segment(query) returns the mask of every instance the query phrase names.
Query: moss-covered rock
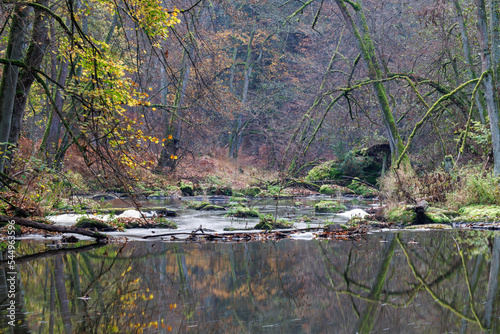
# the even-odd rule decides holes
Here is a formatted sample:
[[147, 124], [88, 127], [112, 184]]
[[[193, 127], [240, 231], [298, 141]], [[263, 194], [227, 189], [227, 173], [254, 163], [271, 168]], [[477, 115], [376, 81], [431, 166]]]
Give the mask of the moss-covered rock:
[[230, 208], [228, 211], [227, 216], [239, 217], [240, 218], [255, 217], [259, 217], [259, 213], [258, 210], [249, 208], [247, 207], [239, 206], [235, 206], [237, 207]]
[[232, 196], [233, 192], [232, 188], [229, 186], [212, 185], [207, 188], [207, 195], [226, 196]]
[[451, 224], [451, 220], [443, 211], [443, 210], [436, 208], [429, 208], [429, 209], [425, 211], [425, 214], [430, 221], [430, 224]]
[[254, 197], [258, 196], [261, 192], [261, 189], [258, 187], [252, 187], [245, 189], [245, 191], [244, 191], [247, 196]]
[[200, 210], [207, 211], [225, 211], [226, 209], [224, 207], [216, 205], [211, 204], [204, 206], [202, 210], [201, 208]]
[[390, 222], [406, 224], [413, 224], [416, 220], [416, 214], [412, 208], [413, 207], [405, 205], [403, 206], [399, 206], [391, 209], [386, 212], [386, 219]]
[[171, 220], [167, 219], [163, 217], [156, 217], [153, 219], [156, 224], [155, 228], [164, 228], [177, 229], [177, 223]]
[[306, 180], [310, 182], [312, 181], [331, 180], [338, 179], [343, 174], [338, 169], [338, 164], [336, 160], [331, 160], [333, 161], [328, 161], [311, 169], [306, 176]]
[[94, 218], [86, 217], [82, 217], [77, 220], [77, 222], [74, 226], [74, 227], [87, 229], [96, 229], [100, 231], [107, 231], [114, 230], [116, 229], [109, 224], [101, 220]]
[[192, 183], [191, 182], [187, 183], [183, 182], [180, 182], [179, 186], [180, 190], [181, 191], [183, 196], [193, 196], [194, 194], [194, 188]]
[[121, 217], [112, 221], [111, 223], [118, 228], [124, 229], [145, 228], [167, 228], [176, 229], [178, 225], [174, 222], [164, 217], [156, 217], [152, 219], [146, 218], [148, 219], [129, 217]]
[[335, 213], [339, 212], [347, 210], [346, 209], [345, 205], [341, 203], [333, 201], [322, 201], [314, 205], [314, 209], [316, 213]]
[[333, 195], [337, 192], [335, 188], [330, 185], [322, 185], [320, 188], [319, 192], [322, 194], [327, 195]]
[[257, 229], [267, 230], [282, 229], [293, 228], [293, 223], [284, 219], [279, 219], [275, 221], [274, 216], [271, 214], [267, 214], [269, 215], [259, 217], [261, 218], [258, 224], [256, 224], [254, 228]]
[[378, 192], [375, 188], [369, 187], [362, 183], [354, 180], [354, 181], [350, 182], [352, 183], [346, 187], [353, 191], [356, 195], [359, 195], [365, 197], [374, 197], [378, 196]]
[[247, 198], [238, 196], [234, 196], [230, 198], [230, 202], [241, 203], [245, 203], [249, 201]]
[[469, 206], [463, 207], [459, 210], [460, 216], [454, 219], [467, 222], [500, 222], [500, 206], [496, 205], [473, 205]]

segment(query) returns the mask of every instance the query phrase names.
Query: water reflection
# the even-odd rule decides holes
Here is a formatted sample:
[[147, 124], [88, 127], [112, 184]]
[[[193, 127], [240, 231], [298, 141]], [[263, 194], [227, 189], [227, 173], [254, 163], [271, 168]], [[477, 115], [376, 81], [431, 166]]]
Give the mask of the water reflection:
[[6, 307], [9, 301], [6, 291], [7, 266], [5, 261], [0, 262], [0, 327], [4, 332], [71, 333], [195, 333], [199, 332], [254, 333], [268, 332], [291, 333], [370, 333], [427, 333], [499, 331], [498, 279], [500, 260], [500, 237], [490, 232], [445, 231], [432, 232], [377, 233], [357, 242], [320, 240], [316, 241], [286, 240], [279, 242], [228, 244], [205, 243], [201, 244], [149, 243], [134, 242], [68, 251], [51, 251], [35, 256], [29, 256], [44, 249], [45, 245], [33, 242], [22, 242], [17, 245], [16, 327], [9, 327]]

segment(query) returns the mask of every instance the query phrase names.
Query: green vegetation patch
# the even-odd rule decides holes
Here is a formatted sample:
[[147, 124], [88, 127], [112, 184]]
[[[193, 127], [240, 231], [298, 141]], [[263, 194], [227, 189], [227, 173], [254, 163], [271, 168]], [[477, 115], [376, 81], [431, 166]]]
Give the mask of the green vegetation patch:
[[246, 189], [245, 188], [244, 192], [247, 196], [254, 197], [258, 196], [261, 192], [261, 189], [258, 187], [251, 187]]
[[121, 217], [112, 221], [111, 224], [122, 230], [124, 229], [143, 228], [165, 228], [176, 229], [177, 227], [176, 222], [170, 220], [164, 217], [156, 217], [152, 219], [147, 219], [131, 217]]
[[322, 164], [315, 167], [309, 171], [306, 177], [306, 180], [312, 182], [310, 181], [332, 180], [340, 178], [342, 174], [337, 168], [337, 161], [333, 160], [332, 161], [328, 161]]
[[183, 203], [186, 208], [204, 211], [224, 211], [225, 209], [224, 207], [216, 205], [214, 205], [208, 202], [207, 202], [188, 201]]
[[436, 208], [429, 208], [425, 213], [425, 214], [433, 224], [451, 224], [451, 219], [447, 216], [443, 210]]
[[378, 196], [378, 192], [375, 188], [369, 187], [362, 183], [354, 180], [352, 182], [347, 188], [351, 189], [356, 195], [359, 195], [365, 197], [374, 197]]
[[386, 219], [391, 222], [398, 223], [409, 224], [413, 224], [416, 220], [416, 214], [412, 208], [413, 207], [409, 206], [405, 205], [406, 206], [402, 206], [396, 207], [391, 209], [386, 212]]
[[259, 213], [258, 210], [246, 207], [240, 206], [235, 206], [237, 207], [233, 207], [228, 210], [227, 216], [231, 216], [240, 218], [255, 217], [259, 217]]
[[455, 220], [470, 222], [500, 222], [500, 205], [472, 205], [470, 206], [462, 207], [458, 212], [462, 215]]
[[87, 217], [81, 217], [77, 219], [77, 223], [73, 227], [88, 229], [96, 229], [100, 231], [110, 230], [114, 230], [116, 229], [106, 222], [99, 219]]
[[336, 213], [341, 212], [346, 210], [346, 206], [341, 203], [333, 201], [322, 201], [314, 205], [314, 209], [316, 213]]
[[254, 228], [257, 229], [265, 230], [284, 229], [292, 228], [294, 227], [293, 223], [284, 219], [279, 219], [275, 221], [274, 217], [272, 214], [268, 214], [268, 215], [259, 217], [261, 218], [258, 224], [256, 224]]
[[194, 188], [192, 183], [190, 182], [186, 183], [181, 181], [179, 185], [180, 191], [182, 192], [182, 196], [193, 196], [194, 194]]

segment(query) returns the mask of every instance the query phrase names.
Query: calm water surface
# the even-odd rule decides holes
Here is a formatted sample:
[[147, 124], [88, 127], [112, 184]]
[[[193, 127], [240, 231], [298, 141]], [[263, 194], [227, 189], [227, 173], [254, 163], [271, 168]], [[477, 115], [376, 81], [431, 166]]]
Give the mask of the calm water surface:
[[[46, 244], [35, 241], [17, 242], [16, 327], [8, 326], [6, 280], [9, 270], [5, 262], [0, 262], [0, 332], [12, 333], [306, 333], [472, 333], [500, 331], [498, 284], [500, 261], [500, 235], [491, 232], [454, 230], [439, 232], [378, 232], [357, 240], [285, 240], [278, 242], [228, 243], [188, 243], [134, 242], [76, 249], [72, 252], [65, 250], [49, 250]], [[37, 257], [29, 255], [48, 250]]]

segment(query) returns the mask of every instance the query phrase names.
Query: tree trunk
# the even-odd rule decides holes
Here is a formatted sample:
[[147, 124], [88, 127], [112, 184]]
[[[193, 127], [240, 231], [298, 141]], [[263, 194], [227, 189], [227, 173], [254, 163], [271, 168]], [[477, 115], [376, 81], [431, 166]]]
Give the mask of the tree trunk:
[[[391, 157], [393, 164], [398, 160], [400, 153], [404, 151], [404, 146], [399, 134], [389, 103], [384, 85], [380, 81], [383, 77], [380, 69], [380, 65], [376, 55], [374, 45], [368, 27], [362, 5], [359, 1], [357, 4], [350, 3], [355, 9], [358, 19], [358, 23], [356, 24], [344, 0], [335, 0], [346, 22], [348, 27], [358, 43], [358, 47], [361, 54], [368, 69], [369, 78], [373, 81], [373, 85], [382, 113], [382, 117], [391, 150]], [[409, 166], [409, 160], [406, 155], [403, 159], [404, 165]]]
[[[463, 15], [461, 6], [459, 0], [454, 0], [454, 4], [456, 9], [457, 17], [461, 33], [462, 45], [463, 50], [468, 72], [471, 79], [476, 79], [477, 77], [473, 67], [473, 61], [467, 29]], [[482, 92], [477, 92], [475, 101], [478, 111], [478, 115], [481, 123], [486, 124], [487, 111], [486, 110], [486, 103]]]
[[[180, 147], [181, 128], [181, 124], [179, 120], [181, 113], [183, 103], [187, 88], [187, 84], [189, 80], [190, 71], [190, 67], [187, 63], [187, 55], [185, 53], [183, 63], [186, 63], [183, 72], [180, 87], [178, 85], [173, 109], [173, 113], [168, 118], [166, 114], [163, 118], [164, 124], [164, 140], [165, 138], [164, 146], [161, 152], [156, 169], [161, 173], [167, 166], [171, 172], [175, 170], [178, 152]], [[166, 104], [166, 94], [165, 92], [164, 100], [164, 104]], [[192, 48], [187, 52], [192, 52], [193, 48]]]
[[243, 111], [238, 114], [233, 133], [232, 132], [232, 137], [230, 140], [230, 158], [237, 159], [239, 150], [243, 137], [242, 133], [244, 128], [245, 121], [244, 120], [244, 114], [247, 110], [248, 97], [248, 93], [251, 75], [253, 68], [253, 64], [252, 45], [255, 34], [255, 30], [252, 30], [249, 41], [247, 47], [247, 54], [245, 63], [244, 74], [244, 85], [242, 93], [242, 98], [241, 100]]
[[[48, 35], [48, 22], [47, 15], [35, 6], [35, 16], [30, 44], [24, 62], [28, 67], [20, 69], [16, 90], [16, 95], [13, 108], [12, 118], [9, 139], [9, 143], [13, 145], [17, 145], [21, 130], [24, 113], [29, 93], [35, 78], [32, 71], [40, 69], [41, 64], [44, 56], [46, 48], [49, 42]], [[46, 7], [49, 0], [40, 0], [36, 2]]]
[[[493, 90], [499, 85], [495, 81], [496, 70], [493, 66], [494, 63], [498, 65], [498, 57], [500, 56], [497, 51], [493, 53], [490, 50], [490, 37], [488, 31], [488, 23], [486, 13], [486, 5], [484, 0], [476, 0], [478, 21], [477, 23], [479, 40], [481, 49], [480, 55], [481, 55], [482, 68], [483, 72], [487, 72], [484, 79], [485, 98], [489, 117], [494, 161], [494, 171], [495, 175], [500, 175], [500, 135], [499, 118], [498, 97]], [[497, 27], [492, 30], [497, 32], [493, 35], [498, 35]], [[492, 61], [492, 56], [496, 57], [496, 61]], [[495, 51], [497, 48], [493, 48]]]
[[[15, 99], [19, 68], [11, 64], [4, 64], [3, 68], [2, 77], [0, 83], [0, 172], [3, 172], [6, 161], [6, 155], [8, 148], [8, 143], [11, 126], [13, 108]], [[6, 58], [14, 60], [21, 61], [23, 57], [24, 51], [25, 38], [29, 8], [21, 5], [16, 5], [13, 13], [13, 17], [6, 52]]]

